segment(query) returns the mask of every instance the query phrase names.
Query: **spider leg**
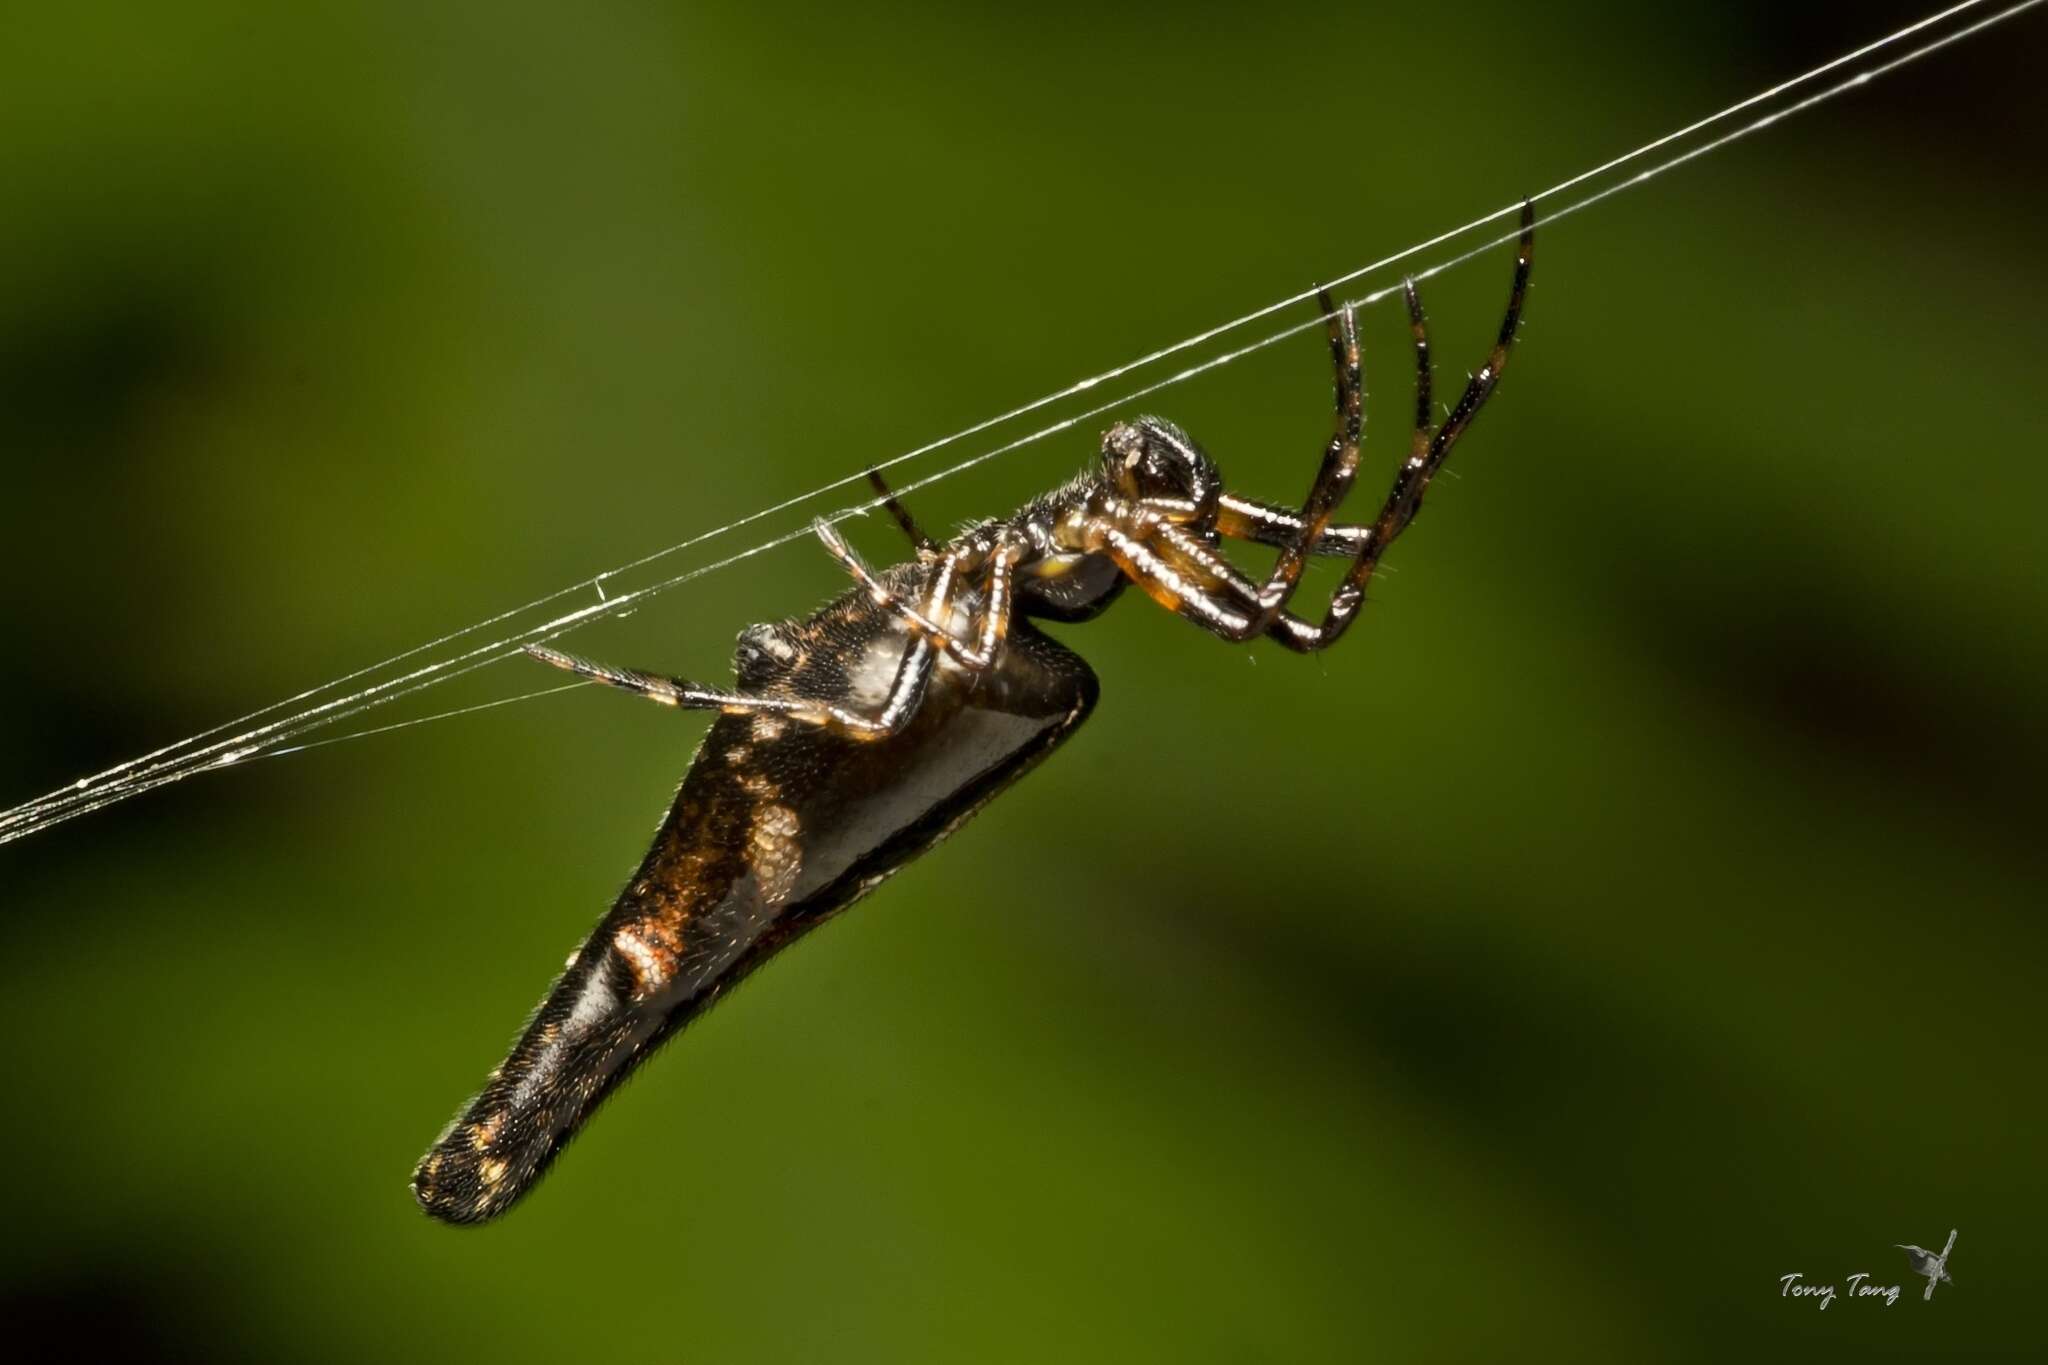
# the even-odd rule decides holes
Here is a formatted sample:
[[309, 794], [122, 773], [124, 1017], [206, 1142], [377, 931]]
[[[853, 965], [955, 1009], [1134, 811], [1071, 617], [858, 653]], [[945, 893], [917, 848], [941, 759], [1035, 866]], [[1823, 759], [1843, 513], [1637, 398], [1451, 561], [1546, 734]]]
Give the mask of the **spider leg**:
[[1245, 641], [1272, 631], [1283, 615], [1311, 555], [1356, 555], [1358, 549], [1349, 528], [1332, 528], [1331, 521], [1358, 472], [1358, 455], [1366, 421], [1366, 392], [1358, 342], [1358, 316], [1353, 309], [1339, 309], [1326, 291], [1316, 291], [1329, 331], [1329, 356], [1337, 381], [1337, 424], [1300, 512], [1288, 512], [1214, 490], [1214, 521], [1223, 534], [1247, 534], [1257, 527], [1257, 537], [1280, 546], [1280, 555], [1263, 583], [1254, 584], [1247, 609], [1240, 612], [1212, 598], [1212, 584], [1177, 555], [1159, 555], [1152, 537], [1172, 522], [1153, 515], [1130, 530], [1109, 529], [1102, 539], [1111, 559], [1156, 603], [1229, 641]]
[[[879, 581], [860, 556], [829, 521], [819, 517], [813, 524], [813, 533], [832, 556], [871, 596], [876, 603], [898, 613], [920, 634], [934, 638], [951, 638], [950, 633], [924, 612], [899, 598]], [[934, 604], [942, 604], [963, 561], [972, 552], [966, 547], [955, 547], [940, 558], [929, 595]], [[934, 605], [934, 611], [942, 610], [940, 605]]]
[[[1412, 280], [1404, 289], [1417, 361], [1417, 401], [1410, 455], [1398, 471], [1377, 518], [1368, 526], [1326, 528], [1326, 540], [1340, 533], [1355, 543], [1351, 567], [1334, 593], [1320, 625], [1306, 632], [1290, 622], [1273, 635], [1276, 640], [1304, 653], [1326, 648], [1340, 638], [1362, 606], [1367, 584], [1385, 550], [1413, 520], [1431, 480], [1497, 386], [1516, 335], [1528, 285], [1533, 254], [1534, 204], [1525, 200], [1510, 298], [1488, 362], [1473, 376], [1443, 424], [1432, 431], [1430, 350], [1425, 317]], [[1266, 523], [1263, 506], [1241, 499], [1227, 527], [1220, 515], [1218, 529], [1227, 535], [1243, 531], [1247, 539], [1264, 540], [1279, 533]], [[1226, 579], [1222, 585], [1241, 601], [1244, 587]]]
[[[1007, 634], [1014, 566], [1021, 552], [1005, 531], [997, 531], [994, 548], [960, 545], [942, 553], [925, 610], [921, 610], [898, 597], [878, 581], [859, 556], [830, 523], [819, 520], [813, 530], [828, 551], [870, 593], [876, 603], [898, 614], [920, 635], [929, 639], [961, 666], [978, 671], [992, 666]], [[966, 642], [935, 618], [949, 614], [944, 607], [963, 568], [983, 571], [981, 586], [984, 603], [974, 645]]]
[[[1510, 297], [1496, 340], [1485, 365], [1470, 378], [1455, 407], [1431, 436], [1427, 392], [1419, 394], [1416, 430], [1409, 457], [1398, 470], [1381, 509], [1332, 599], [1311, 649], [1326, 648], [1341, 636], [1362, 607], [1367, 583], [1382, 554], [1413, 520], [1432, 479], [1497, 385], [1517, 332], [1531, 270], [1535, 216], [1532, 201], [1523, 201], [1518, 250]], [[1429, 371], [1426, 324], [1418, 295], [1411, 280], [1404, 289], [1418, 354], [1418, 389], [1426, 384]]]
[[897, 669], [888, 695], [879, 711], [870, 716], [840, 704], [819, 699], [748, 696], [707, 687], [686, 680], [604, 665], [536, 644], [525, 645], [525, 652], [535, 659], [593, 681], [614, 686], [680, 709], [713, 710], [729, 715], [770, 714], [828, 729], [858, 740], [880, 739], [899, 732], [915, 713], [924, 696], [936, 656], [927, 641], [913, 634]]
[[1297, 589], [1308, 559], [1350, 487], [1359, 462], [1364, 419], [1362, 363], [1354, 309], [1337, 309], [1326, 290], [1319, 290], [1317, 300], [1325, 315], [1335, 380], [1336, 428], [1326, 448], [1313, 485], [1298, 515], [1301, 526], [1293, 539], [1282, 545], [1276, 563], [1258, 593], [1257, 607], [1237, 625], [1209, 624], [1225, 640], [1244, 641], [1266, 633]]
[[[1230, 493], [1224, 493], [1219, 499], [1215, 530], [1225, 537], [1276, 547], [1284, 547], [1300, 539], [1305, 525], [1304, 519], [1291, 509]], [[1354, 556], [1371, 529], [1367, 524], [1329, 524], [1309, 546], [1310, 554], [1349, 559]]]
[[[1216, 549], [1180, 527], [1164, 526], [1157, 529], [1153, 552], [1176, 569], [1178, 575], [1177, 586], [1184, 604], [1194, 604], [1181, 612], [1205, 623], [1209, 615], [1256, 611], [1259, 585]], [[1309, 653], [1318, 634], [1318, 627], [1291, 611], [1282, 610], [1264, 632], [1270, 639], [1296, 650]], [[1217, 600], [1220, 593], [1229, 603]]]
[[[1214, 529], [1223, 536], [1283, 548], [1304, 535], [1305, 519], [1287, 508], [1225, 492], [1219, 497]], [[1432, 433], [1432, 369], [1427, 326], [1411, 281], [1404, 284], [1417, 370], [1414, 432], [1410, 460], [1426, 456]], [[1324, 527], [1310, 544], [1311, 554], [1352, 559], [1366, 548], [1374, 528], [1364, 524], [1334, 524]]]
[[970, 649], [962, 647], [949, 634], [939, 640], [948, 656], [969, 669], [984, 670], [993, 666], [1000, 656], [1006, 640], [1011, 611], [1010, 602], [1014, 569], [1021, 555], [1021, 549], [1008, 539], [1008, 532], [999, 532], [996, 545], [989, 558], [981, 586], [983, 605], [976, 645]]
[[[1434, 421], [1433, 398], [1433, 371], [1426, 319], [1412, 277], [1402, 282], [1417, 370], [1411, 461], [1426, 454]], [[1511, 341], [1527, 279], [1527, 248], [1533, 229], [1533, 205], [1525, 201], [1523, 216], [1524, 243], [1518, 258], [1517, 280], [1510, 302], [1511, 320], [1505, 331]], [[1505, 341], [1500, 348], [1499, 365], [1505, 364]]]
[[882, 506], [887, 510], [920, 555], [937, 554], [939, 545], [923, 532], [913, 516], [895, 495], [879, 469], [870, 469], [867, 473], [868, 482], [882, 500]]
[[1427, 326], [1419, 296], [1412, 280], [1404, 282], [1404, 293], [1417, 352], [1418, 370], [1415, 428], [1410, 456], [1399, 472], [1373, 529], [1374, 553], [1381, 551], [1414, 520], [1431, 479], [1497, 386], [1518, 329], [1532, 263], [1534, 220], [1533, 202], [1524, 201], [1516, 265], [1510, 299], [1495, 343], [1485, 364], [1469, 380], [1458, 401], [1440, 426], [1432, 432], [1431, 379]]
[[[1238, 573], [1243, 590], [1238, 608], [1218, 599], [1219, 576], [1211, 570], [1205, 546], [1202, 561], [1182, 552], [1183, 547], [1199, 547], [1199, 543], [1176, 527], [1161, 523], [1153, 528], [1151, 537], [1139, 538], [1111, 528], [1104, 534], [1104, 548], [1121, 570], [1160, 606], [1192, 621], [1224, 639], [1238, 641], [1251, 638], [1264, 614], [1260, 601], [1260, 585]], [[1273, 617], [1276, 623], [1290, 615], [1283, 610]]]
[[[1264, 589], [1209, 545], [1180, 527], [1155, 522], [1141, 540], [1112, 536], [1107, 547], [1120, 566], [1162, 604], [1228, 638], [1243, 638], [1255, 624], [1277, 642], [1300, 652], [1314, 652], [1334, 644], [1357, 614], [1366, 585], [1384, 549], [1411, 523], [1429, 482], [1497, 384], [1517, 329], [1529, 277], [1533, 245], [1534, 207], [1525, 201], [1515, 274], [1508, 307], [1488, 362], [1471, 380], [1443, 426], [1432, 431], [1430, 354], [1425, 318], [1412, 281], [1405, 290], [1417, 364], [1416, 423], [1409, 457], [1396, 476], [1378, 517], [1369, 525], [1320, 526], [1306, 548], [1319, 553], [1341, 553], [1335, 547], [1349, 543], [1353, 562], [1318, 626], [1289, 611], [1270, 611]], [[1228, 494], [1220, 503], [1216, 530], [1223, 535], [1282, 546], [1303, 544], [1303, 530], [1313, 525], [1307, 516]]]

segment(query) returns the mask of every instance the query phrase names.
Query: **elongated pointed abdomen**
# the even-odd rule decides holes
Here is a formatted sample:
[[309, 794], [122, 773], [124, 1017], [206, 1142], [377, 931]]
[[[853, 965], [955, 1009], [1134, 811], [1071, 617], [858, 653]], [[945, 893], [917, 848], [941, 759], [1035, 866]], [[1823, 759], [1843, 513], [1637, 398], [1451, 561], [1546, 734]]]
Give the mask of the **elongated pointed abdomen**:
[[[936, 684], [909, 728], [887, 740], [862, 742], [786, 720], [722, 715], [712, 726], [647, 857], [612, 909], [575, 956], [481, 1092], [435, 1142], [414, 1173], [412, 1190], [427, 1212], [450, 1223], [480, 1222], [502, 1213], [538, 1180], [563, 1146], [637, 1063], [775, 951], [874, 888], [894, 870], [942, 838], [1073, 731], [1096, 698], [1095, 679], [1079, 658], [1019, 621], [1001, 665], [972, 687], [962, 678]], [[805, 628], [830, 626], [830, 608]]]

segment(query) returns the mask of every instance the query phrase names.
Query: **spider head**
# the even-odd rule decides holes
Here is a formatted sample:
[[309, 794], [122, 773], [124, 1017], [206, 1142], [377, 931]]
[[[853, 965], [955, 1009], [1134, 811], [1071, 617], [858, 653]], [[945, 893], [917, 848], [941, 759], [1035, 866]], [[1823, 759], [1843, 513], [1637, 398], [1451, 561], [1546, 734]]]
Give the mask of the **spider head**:
[[1184, 509], [1184, 515], [1174, 520], [1205, 520], [1213, 518], [1222, 485], [1220, 472], [1198, 445], [1179, 428], [1159, 418], [1147, 416], [1132, 422], [1118, 422], [1105, 433], [1102, 445], [1102, 474], [1107, 483], [1126, 498], [1159, 506]]

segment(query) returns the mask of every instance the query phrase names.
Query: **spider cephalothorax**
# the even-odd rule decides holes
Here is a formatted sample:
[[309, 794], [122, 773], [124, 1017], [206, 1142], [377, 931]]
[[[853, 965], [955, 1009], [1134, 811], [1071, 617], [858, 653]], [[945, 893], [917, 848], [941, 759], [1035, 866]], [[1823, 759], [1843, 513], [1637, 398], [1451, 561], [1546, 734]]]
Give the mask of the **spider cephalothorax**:
[[[1492, 353], [1440, 425], [1434, 421], [1428, 340], [1414, 287], [1405, 291], [1418, 366], [1413, 443], [1374, 519], [1350, 525], [1334, 521], [1359, 465], [1364, 403], [1355, 313], [1321, 296], [1336, 379], [1336, 425], [1306, 499], [1295, 510], [1227, 493], [1217, 467], [1179, 427], [1150, 416], [1110, 428], [1097, 463], [1060, 489], [938, 544], [875, 478], [883, 502], [916, 547], [916, 559], [873, 573], [827, 523], [817, 533], [859, 585], [806, 618], [747, 629], [736, 652], [737, 691], [597, 664], [534, 646], [536, 658], [670, 705], [718, 713], [641, 868], [564, 972], [504, 1062], [418, 1166], [412, 1188], [430, 1214], [457, 1223], [493, 1218], [535, 1183], [563, 1145], [638, 1062], [768, 956], [863, 895], [952, 830], [1071, 735], [1090, 711], [1099, 687], [1087, 663], [1033, 626], [1033, 619], [1087, 620], [1134, 582], [1156, 601], [1229, 641], [1266, 637], [1299, 652], [1328, 648], [1355, 618], [1379, 556], [1412, 520], [1430, 481], [1495, 386], [1514, 338], [1530, 268], [1534, 212], [1526, 204], [1511, 298]], [[1312, 553], [1349, 559], [1343, 578], [1317, 620], [1288, 609]], [[1245, 574], [1220, 549], [1231, 538], [1277, 547], [1276, 562], [1262, 579]]]

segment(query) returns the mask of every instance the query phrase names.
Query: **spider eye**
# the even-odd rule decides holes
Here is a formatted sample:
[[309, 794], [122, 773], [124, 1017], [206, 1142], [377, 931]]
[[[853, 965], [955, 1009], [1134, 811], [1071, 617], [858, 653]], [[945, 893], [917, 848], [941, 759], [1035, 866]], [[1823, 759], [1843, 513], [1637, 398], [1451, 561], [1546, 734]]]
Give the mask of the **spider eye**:
[[1102, 443], [1102, 458], [1105, 471], [1115, 477], [1127, 477], [1136, 470], [1144, 457], [1144, 440], [1138, 428], [1131, 424], [1119, 422], [1105, 432]]
[[1133, 423], [1119, 423], [1106, 432], [1103, 443], [1104, 471], [1126, 495], [1134, 497], [1186, 498], [1195, 495], [1209, 479], [1204, 473], [1214, 468], [1190, 438], [1173, 425], [1155, 417], [1144, 417]]

